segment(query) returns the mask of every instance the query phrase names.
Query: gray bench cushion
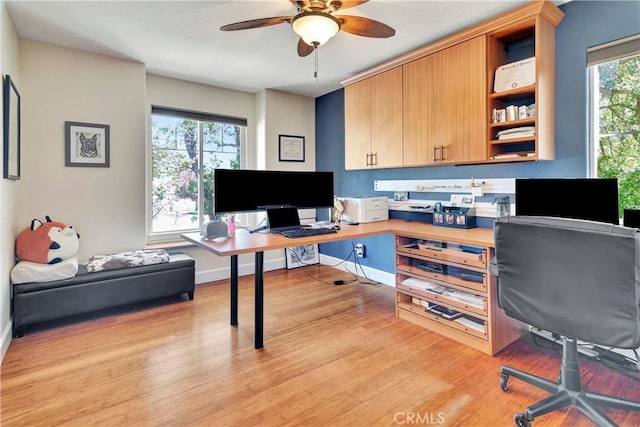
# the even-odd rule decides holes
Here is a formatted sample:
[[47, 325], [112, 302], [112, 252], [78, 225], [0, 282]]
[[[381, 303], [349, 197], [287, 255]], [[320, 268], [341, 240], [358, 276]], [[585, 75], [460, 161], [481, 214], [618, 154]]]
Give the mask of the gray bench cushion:
[[112, 270], [108, 270], [92, 273], [88, 273], [84, 265], [79, 266], [77, 275], [73, 278], [46, 282], [34, 282], [14, 285], [14, 294], [18, 294], [70, 286], [85, 283], [90, 283], [125, 277], [130, 277], [174, 269], [194, 266], [194, 260], [189, 256], [182, 254], [172, 254], [168, 263], [164, 263], [134, 267]]
[[28, 326], [74, 316], [175, 295], [185, 294], [193, 300], [195, 285], [195, 263], [193, 259], [183, 254], [174, 254], [167, 263], [90, 273], [81, 272], [72, 279], [38, 283], [30, 283], [14, 285], [13, 306], [14, 310], [13, 335], [18, 337], [24, 334]]

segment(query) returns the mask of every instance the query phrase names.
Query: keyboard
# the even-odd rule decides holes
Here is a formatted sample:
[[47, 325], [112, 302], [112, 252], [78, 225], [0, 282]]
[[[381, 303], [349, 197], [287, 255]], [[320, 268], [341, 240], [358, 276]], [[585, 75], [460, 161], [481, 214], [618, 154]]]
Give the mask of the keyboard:
[[324, 228], [297, 228], [299, 229], [284, 230], [281, 234], [287, 237], [292, 238], [299, 238], [313, 236], [329, 234], [336, 233], [337, 231], [332, 229]]

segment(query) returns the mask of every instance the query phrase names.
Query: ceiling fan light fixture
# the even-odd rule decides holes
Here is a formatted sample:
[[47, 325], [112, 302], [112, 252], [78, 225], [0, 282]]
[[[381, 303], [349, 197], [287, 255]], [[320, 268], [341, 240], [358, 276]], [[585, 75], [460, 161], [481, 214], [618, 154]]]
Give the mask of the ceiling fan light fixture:
[[340, 29], [340, 21], [330, 14], [319, 12], [304, 12], [294, 17], [291, 23], [293, 30], [310, 46], [316, 47], [324, 44], [331, 38], [337, 34]]

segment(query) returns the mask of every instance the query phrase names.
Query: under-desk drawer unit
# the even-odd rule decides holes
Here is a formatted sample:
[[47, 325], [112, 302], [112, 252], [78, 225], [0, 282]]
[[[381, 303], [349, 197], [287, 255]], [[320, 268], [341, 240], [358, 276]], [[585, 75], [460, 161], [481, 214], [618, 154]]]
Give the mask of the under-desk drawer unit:
[[455, 339], [460, 337], [461, 333], [469, 337], [463, 341], [468, 343], [474, 339], [488, 340], [488, 335], [487, 320], [480, 316], [472, 315], [453, 310], [447, 310], [447, 308], [433, 303], [426, 299], [422, 299], [401, 293], [397, 293], [397, 303], [400, 317], [431, 329]]
[[463, 290], [469, 290], [477, 292], [486, 292], [489, 278], [487, 272], [477, 269], [461, 267], [444, 263], [439, 261], [408, 256], [398, 251], [396, 261], [397, 273], [424, 279], [428, 281], [445, 282]]
[[396, 235], [396, 314], [401, 318], [489, 354], [496, 353], [496, 346], [493, 340], [493, 328], [491, 327], [493, 304], [490, 296], [492, 281], [487, 269], [490, 249], [489, 245], [479, 245], [421, 237]]
[[429, 280], [416, 276], [398, 273], [396, 287], [398, 292], [410, 296], [438, 305], [445, 306], [458, 312], [475, 316], [481, 316], [485, 318], [488, 316], [488, 306], [486, 293], [474, 293], [467, 289], [444, 282]]
[[472, 245], [453, 243], [455, 242], [447, 242], [398, 236], [397, 239], [397, 252], [422, 258], [436, 259], [442, 261], [467, 266], [482, 268], [487, 268], [487, 253], [485, 248]]

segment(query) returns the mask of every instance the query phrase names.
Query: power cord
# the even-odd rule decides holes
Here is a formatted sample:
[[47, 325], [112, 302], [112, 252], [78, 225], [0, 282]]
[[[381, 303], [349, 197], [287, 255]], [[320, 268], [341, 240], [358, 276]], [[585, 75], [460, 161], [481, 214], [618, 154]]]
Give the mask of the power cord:
[[[584, 344], [578, 343], [578, 346], [594, 352], [594, 355], [589, 355], [579, 351], [579, 357], [585, 360], [599, 363], [608, 368], [636, 379], [640, 379], [640, 360], [637, 350], [633, 349], [634, 354], [637, 355], [635, 359], [613, 352], [614, 347], [604, 348], [589, 344]], [[550, 339], [540, 337], [536, 334], [532, 334], [532, 340], [535, 345], [546, 350], [552, 350], [560, 357], [562, 357], [562, 346], [560, 342], [561, 336], [554, 336]], [[543, 342], [552, 344], [542, 344]]]
[[[382, 284], [369, 278], [366, 274], [364, 269], [360, 263], [359, 259], [356, 254], [356, 248], [354, 243], [352, 241], [352, 251], [349, 255], [354, 254], [354, 263], [356, 271], [353, 273], [356, 279], [359, 284], [366, 284], [374, 286], [381, 286]], [[368, 280], [366, 282], [359, 279], [358, 272], [358, 266], [362, 272], [363, 277]], [[347, 267], [345, 266], [345, 270], [349, 271]]]
[[[335, 280], [332, 282], [327, 281], [315, 276], [314, 276], [305, 269], [304, 271], [308, 276], [317, 281], [327, 284], [340, 285], [352, 283], [357, 281], [357, 277], [353, 276], [356, 278], [350, 280], [340, 279]], [[288, 251], [292, 259], [294, 259], [298, 263], [302, 264], [306, 266], [311, 265], [315, 265], [304, 261], [300, 258], [299, 254], [291, 248], [285, 249]], [[341, 264], [345, 262], [352, 254], [348, 254], [344, 260], [332, 267], [336, 267]]]
[[[307, 271], [304, 272], [310, 277], [325, 284], [342, 285], [356, 282], [360, 284], [366, 284], [374, 286], [381, 286], [381, 283], [373, 280], [368, 277], [356, 254], [355, 244], [352, 243], [352, 250], [339, 262], [333, 265], [328, 265], [331, 267], [336, 268], [345, 263], [344, 268], [345, 271], [352, 274], [353, 278], [349, 280], [343, 279], [337, 279], [332, 282], [328, 282], [312, 275]], [[292, 259], [296, 260], [296, 262], [305, 265], [313, 265], [302, 260], [297, 252], [290, 248], [286, 248]], [[354, 260], [355, 272], [350, 271], [346, 264], [349, 259], [353, 256]], [[368, 281], [361, 281], [358, 274], [358, 266], [362, 272], [362, 276]]]

